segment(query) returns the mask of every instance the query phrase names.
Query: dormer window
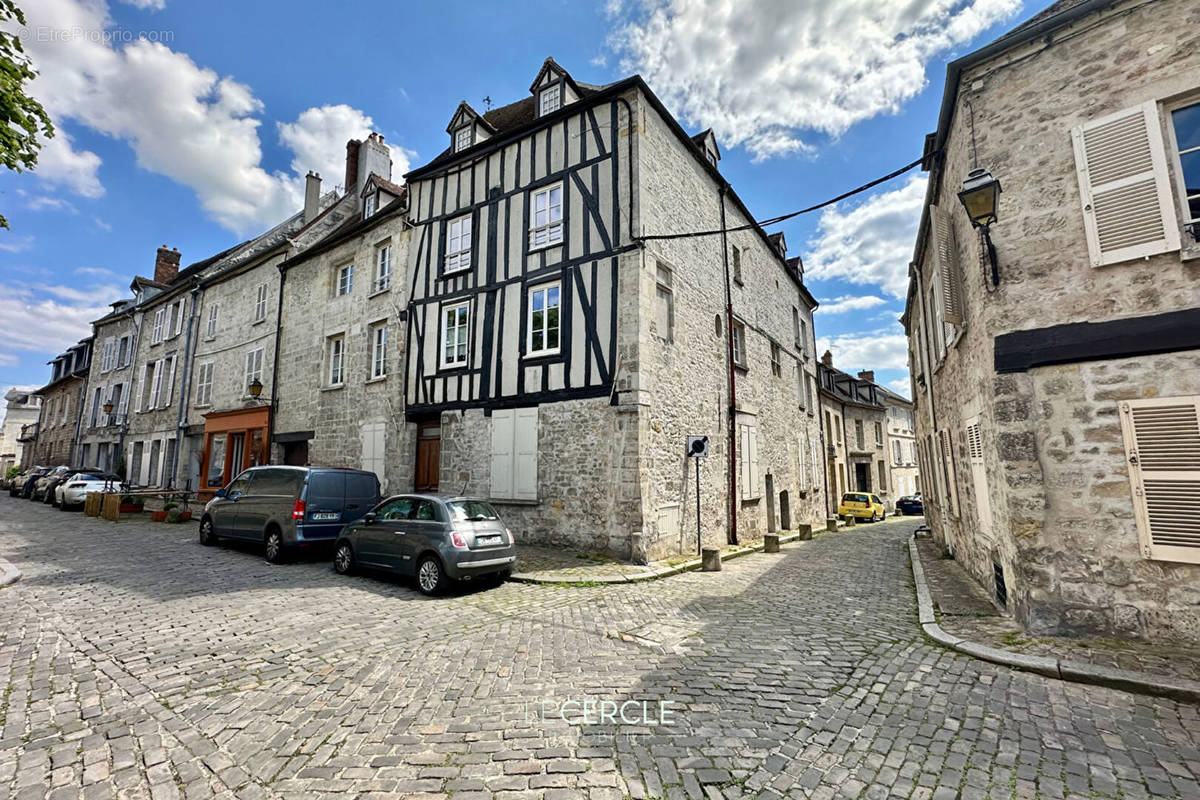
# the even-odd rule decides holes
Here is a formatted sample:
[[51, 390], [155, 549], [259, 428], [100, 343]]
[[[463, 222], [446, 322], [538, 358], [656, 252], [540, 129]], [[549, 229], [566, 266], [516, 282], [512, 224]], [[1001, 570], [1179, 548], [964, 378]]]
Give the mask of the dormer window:
[[378, 192], [372, 192], [366, 196], [364, 204], [364, 217], [370, 217], [377, 211], [377, 204]]
[[559, 109], [561, 105], [561, 89], [559, 84], [555, 84], [543, 89], [540, 93], [540, 116], [544, 116], [553, 112]]
[[715, 168], [717, 167], [717, 160], [716, 156], [714, 152], [710, 150], [706, 150], [705, 154], [708, 162]]
[[456, 129], [454, 137], [454, 151], [459, 152], [468, 148], [472, 143], [471, 127], [469, 125]]

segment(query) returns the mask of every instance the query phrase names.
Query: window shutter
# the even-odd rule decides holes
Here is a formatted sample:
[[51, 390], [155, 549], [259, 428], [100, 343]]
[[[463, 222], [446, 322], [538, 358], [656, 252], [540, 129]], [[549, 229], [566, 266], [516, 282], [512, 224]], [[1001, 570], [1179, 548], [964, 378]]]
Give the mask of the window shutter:
[[165, 394], [162, 400], [161, 404], [164, 408], [168, 406], [172, 403], [174, 378], [175, 374], [176, 358], [173, 356], [165, 361], [164, 364], [169, 364], [169, 372], [165, 379]]
[[492, 416], [491, 490], [491, 496], [497, 498], [513, 498], [514, 483], [513, 478], [513, 446], [514, 412], [510, 410], [494, 410]]
[[1146, 558], [1200, 564], [1200, 395], [1127, 401], [1119, 405], [1140, 544]]
[[1155, 102], [1150, 102], [1076, 127], [1071, 130], [1091, 264], [1096, 267], [1179, 249], [1180, 241], [1166, 164], [1166, 155]]
[[741, 428], [742, 480], [742, 498], [747, 501], [760, 497], [758, 462], [758, 433], [756, 424], [743, 424]]
[[141, 370], [136, 394], [134, 400], [134, 412], [140, 412], [142, 409], [142, 400], [144, 393], [148, 365], [144, 364]]
[[147, 410], [151, 410], [157, 408], [159, 404], [160, 391], [162, 384], [163, 362], [160, 358], [155, 364], [153, 380], [150, 397]]
[[983, 457], [983, 451], [980, 425], [977, 419], [968, 422], [965, 430], [969, 459], [971, 467], [973, 488], [978, 518], [983, 534], [990, 538], [992, 522], [992, 516], [990, 506], [990, 497]]
[[937, 280], [943, 320], [947, 323], [958, 325], [963, 323], [964, 319], [961, 277], [961, 271], [953, 226], [947, 212], [938, 206], [930, 205], [931, 231], [931, 242], [937, 273]]
[[951, 435], [946, 429], [938, 432], [940, 442], [946, 488], [946, 499], [948, 508], [952, 514], [959, 506], [953, 456], [953, 444]]
[[515, 410], [515, 421], [514, 446], [515, 451], [514, 464], [514, 494], [517, 499], [530, 500], [537, 500], [538, 462], [538, 408], [534, 407]]

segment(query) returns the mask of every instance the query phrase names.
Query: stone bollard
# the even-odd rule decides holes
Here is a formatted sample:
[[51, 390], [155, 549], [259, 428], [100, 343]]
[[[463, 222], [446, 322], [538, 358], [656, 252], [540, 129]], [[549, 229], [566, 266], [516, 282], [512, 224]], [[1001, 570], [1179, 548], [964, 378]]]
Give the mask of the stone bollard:
[[717, 548], [702, 548], [702, 563], [701, 567], [702, 571], [709, 572], [721, 571], [722, 567], [721, 560], [721, 550]]
[[846, 517], [845, 523], [845, 527], [850, 528], [855, 527], [856, 523], [856, 518], [851, 515]]
[[826, 532], [837, 532], [838, 528], [838, 519], [835, 517], [828, 517], [826, 520]]
[[812, 539], [813, 532], [811, 524], [803, 524], [798, 527], [798, 541], [808, 541]]
[[764, 545], [763, 552], [768, 553], [776, 553], [780, 552], [780, 545], [779, 536], [776, 534], [766, 534], [764, 537]]

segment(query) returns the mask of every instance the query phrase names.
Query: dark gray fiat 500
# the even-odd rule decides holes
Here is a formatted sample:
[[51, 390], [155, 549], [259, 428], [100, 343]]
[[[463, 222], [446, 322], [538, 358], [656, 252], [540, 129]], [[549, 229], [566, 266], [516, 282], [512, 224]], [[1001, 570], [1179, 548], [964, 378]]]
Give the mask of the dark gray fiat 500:
[[503, 579], [511, 574], [516, 558], [514, 538], [490, 504], [480, 499], [434, 495], [397, 495], [384, 500], [360, 520], [343, 528], [334, 546], [334, 566], [337, 573], [346, 574], [361, 566], [391, 571], [415, 577], [418, 588], [425, 594], [438, 594], [453, 580], [478, 580], [484, 577]]

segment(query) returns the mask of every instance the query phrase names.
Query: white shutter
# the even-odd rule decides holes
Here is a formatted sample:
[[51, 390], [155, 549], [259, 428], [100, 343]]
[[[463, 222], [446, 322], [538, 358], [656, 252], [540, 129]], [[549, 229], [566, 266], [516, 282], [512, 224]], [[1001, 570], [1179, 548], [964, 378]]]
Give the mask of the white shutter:
[[122, 383], [116, 385], [121, 388], [120, 404], [116, 411], [122, 415], [126, 414], [128, 406], [129, 396], [129, 386], [132, 384]]
[[1200, 564], [1200, 395], [1125, 401], [1119, 405], [1140, 544], [1146, 558]]
[[986, 468], [984, 463], [981, 431], [979, 422], [977, 418], [968, 421], [965, 429], [978, 521], [984, 535], [990, 539], [992, 531], [992, 516], [990, 506], [990, 497], [986, 474]]
[[163, 370], [164, 361], [160, 359], [155, 364], [153, 382], [148, 406], [148, 410], [157, 408], [159, 405], [160, 392], [162, 384]]
[[497, 498], [512, 498], [514, 490], [513, 465], [514, 410], [494, 410], [492, 416], [491, 484], [491, 496]]
[[137, 390], [134, 399], [134, 412], [140, 412], [142, 409], [142, 400], [144, 392], [148, 365], [143, 364], [137, 386]]
[[185, 304], [182, 300], [178, 302], [178, 312], [175, 319], [175, 328], [171, 335], [177, 335], [181, 332], [183, 324], [184, 310]]
[[743, 500], [752, 500], [760, 497], [758, 458], [758, 437], [757, 424], [741, 424], [740, 429], [741, 476], [742, 480], [741, 494]]
[[947, 323], [958, 325], [963, 323], [964, 317], [962, 292], [961, 271], [953, 226], [948, 214], [945, 210], [935, 205], [930, 205], [931, 247], [933, 252], [943, 320]]
[[955, 513], [955, 509], [959, 508], [959, 502], [953, 456], [953, 442], [951, 433], [941, 429], [938, 433], [940, 444], [947, 492], [946, 496], [947, 504], [951, 513]]
[[1150, 102], [1076, 127], [1071, 130], [1091, 263], [1095, 267], [1180, 249], [1180, 241], [1166, 163], [1166, 156], [1156, 104]]
[[166, 407], [171, 404], [173, 395], [173, 390], [176, 362], [176, 357], [172, 356], [163, 363], [169, 365], [169, 373], [165, 379], [166, 381], [165, 385], [166, 389], [165, 394], [161, 401], [161, 406]]
[[536, 500], [538, 484], [538, 407], [515, 409], [514, 432], [514, 495], [517, 499]]

